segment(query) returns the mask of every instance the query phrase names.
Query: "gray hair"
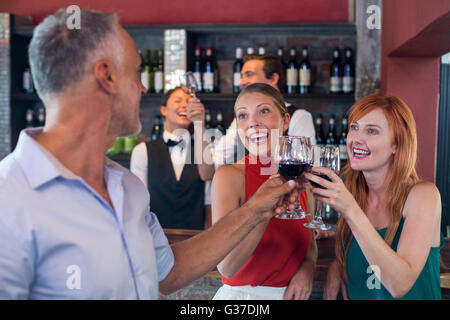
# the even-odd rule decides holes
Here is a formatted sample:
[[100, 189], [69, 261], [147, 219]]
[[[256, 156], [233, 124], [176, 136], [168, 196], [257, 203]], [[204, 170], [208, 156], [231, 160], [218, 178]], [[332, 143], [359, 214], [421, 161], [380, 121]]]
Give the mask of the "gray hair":
[[68, 29], [67, 22], [71, 15], [64, 9], [60, 9], [54, 14], [49, 16], [35, 28], [29, 48], [29, 56], [32, 75], [37, 92], [41, 98], [48, 93], [58, 93], [63, 91], [73, 84], [82, 79], [86, 71], [89, 66], [88, 62], [94, 53], [105, 45], [110, 36], [116, 34], [115, 26], [118, 22], [117, 15], [85, 10], [80, 10], [80, 29]]

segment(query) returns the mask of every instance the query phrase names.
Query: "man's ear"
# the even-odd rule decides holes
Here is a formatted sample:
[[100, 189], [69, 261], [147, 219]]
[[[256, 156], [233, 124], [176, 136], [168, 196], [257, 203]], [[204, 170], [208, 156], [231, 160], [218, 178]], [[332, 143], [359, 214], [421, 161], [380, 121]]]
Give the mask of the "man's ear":
[[276, 88], [280, 77], [278, 73], [274, 72], [271, 76], [269, 80], [270, 80], [270, 84], [274, 87]]
[[115, 81], [116, 79], [113, 73], [113, 69], [110, 61], [104, 60], [106, 59], [101, 59], [95, 63], [94, 68], [94, 74], [98, 84], [104, 90], [108, 93], [113, 94], [117, 93], [116, 85]]
[[166, 117], [166, 106], [161, 105], [160, 108], [160, 112], [163, 117]]

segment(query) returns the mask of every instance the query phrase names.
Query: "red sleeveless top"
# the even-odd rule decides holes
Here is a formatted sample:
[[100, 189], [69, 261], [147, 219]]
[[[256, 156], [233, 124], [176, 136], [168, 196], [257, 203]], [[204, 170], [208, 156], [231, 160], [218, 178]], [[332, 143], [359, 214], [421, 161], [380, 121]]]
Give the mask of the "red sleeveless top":
[[[307, 221], [304, 219], [293, 220], [287, 219], [279, 219], [274, 217], [270, 221], [259, 242], [253, 253], [239, 271], [231, 278], [222, 277], [222, 283], [232, 286], [244, 286], [242, 285], [281, 287], [287, 286], [294, 275], [302, 263], [310, 247], [312, 239], [312, 231], [302, 225]], [[270, 176], [272, 174], [276, 173], [276, 169], [268, 174], [261, 174], [261, 169], [269, 168], [271, 164], [263, 165], [252, 156], [245, 157], [245, 201], [247, 201]], [[304, 210], [307, 210], [306, 195], [306, 191], [300, 195], [301, 204]]]

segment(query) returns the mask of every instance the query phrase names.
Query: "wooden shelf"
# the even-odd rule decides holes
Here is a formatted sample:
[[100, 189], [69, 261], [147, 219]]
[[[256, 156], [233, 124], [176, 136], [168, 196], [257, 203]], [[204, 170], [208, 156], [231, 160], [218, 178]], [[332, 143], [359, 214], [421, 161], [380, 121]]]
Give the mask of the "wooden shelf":
[[[284, 94], [284, 98], [288, 100], [291, 99], [310, 99], [333, 100], [337, 99], [342, 100], [354, 100], [355, 98], [353, 94], [325, 94], [313, 93], [311, 94]], [[238, 94], [224, 93], [198, 93], [197, 96], [200, 100], [205, 101], [233, 101], [237, 98]], [[35, 93], [13, 93], [13, 100], [28, 101], [38, 101], [40, 100], [39, 96]], [[164, 94], [158, 94], [153, 93], [142, 96], [141, 101], [146, 102], [160, 102]]]

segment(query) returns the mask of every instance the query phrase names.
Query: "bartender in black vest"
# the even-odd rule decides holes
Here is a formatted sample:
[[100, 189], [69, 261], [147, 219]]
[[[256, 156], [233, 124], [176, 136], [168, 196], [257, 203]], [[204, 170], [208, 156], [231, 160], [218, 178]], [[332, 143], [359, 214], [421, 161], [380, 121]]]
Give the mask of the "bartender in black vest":
[[[148, 188], [150, 195], [150, 208], [157, 216], [163, 228], [188, 229], [204, 229], [205, 223], [205, 206], [204, 201], [205, 185], [204, 181], [212, 179], [214, 172], [214, 165], [203, 161], [203, 152], [207, 145], [200, 139], [196, 142], [203, 145], [200, 149], [194, 147], [194, 142], [188, 129], [193, 121], [204, 121], [205, 110], [202, 104], [196, 99], [189, 96], [182, 88], [178, 87], [165, 93], [160, 109], [161, 113], [165, 118], [165, 129], [162, 136], [156, 140], [140, 144], [135, 147], [131, 157], [130, 170], [140, 178]], [[190, 101], [190, 110], [186, 109]], [[193, 151], [197, 149], [197, 154]]]

